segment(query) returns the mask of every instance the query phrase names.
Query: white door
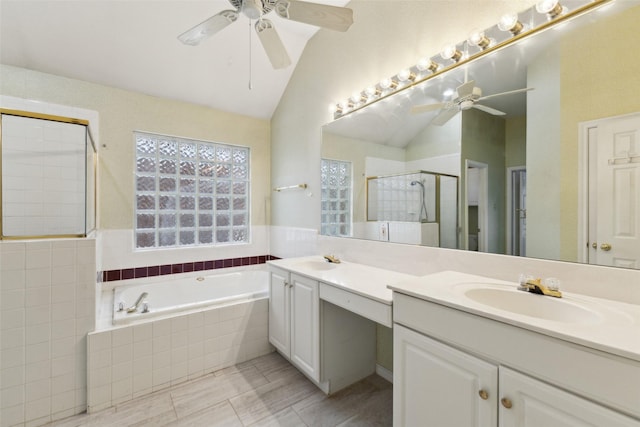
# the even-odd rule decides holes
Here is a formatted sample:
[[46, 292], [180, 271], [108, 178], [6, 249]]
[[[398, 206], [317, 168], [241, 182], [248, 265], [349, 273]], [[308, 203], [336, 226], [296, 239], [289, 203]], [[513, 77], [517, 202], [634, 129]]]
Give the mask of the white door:
[[279, 270], [271, 270], [270, 275], [269, 321], [269, 341], [275, 347], [284, 355], [289, 357], [290, 351], [290, 320], [288, 278], [289, 274]]
[[291, 274], [291, 361], [312, 379], [319, 381], [319, 307], [318, 282], [308, 278]]
[[640, 427], [640, 421], [634, 420], [582, 398], [504, 367], [500, 367], [500, 411], [499, 415], [500, 427], [524, 427], [533, 426], [556, 427]]
[[590, 133], [590, 153], [595, 153], [595, 159], [590, 160], [590, 200], [589, 241], [590, 245], [589, 254], [589, 263], [630, 268], [640, 268], [640, 114], [607, 119], [599, 123], [596, 131]]
[[398, 325], [394, 323], [394, 352], [393, 423], [395, 427], [429, 426], [440, 427], [484, 427], [497, 425], [498, 367], [493, 365]]

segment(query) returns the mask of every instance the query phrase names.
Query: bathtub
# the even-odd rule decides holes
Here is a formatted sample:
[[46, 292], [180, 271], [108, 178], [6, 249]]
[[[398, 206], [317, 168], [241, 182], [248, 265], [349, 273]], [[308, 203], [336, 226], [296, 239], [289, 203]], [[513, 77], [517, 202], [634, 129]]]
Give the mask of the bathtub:
[[[157, 281], [136, 285], [119, 286], [113, 289], [113, 325], [124, 325], [142, 322], [149, 320], [193, 311], [215, 306], [234, 304], [268, 297], [268, 272], [264, 270], [248, 270], [242, 271], [218, 274], [194, 276], [184, 278], [170, 279], [159, 276]], [[126, 309], [132, 307], [145, 291], [147, 295], [141, 302], [137, 310], [130, 313]]]

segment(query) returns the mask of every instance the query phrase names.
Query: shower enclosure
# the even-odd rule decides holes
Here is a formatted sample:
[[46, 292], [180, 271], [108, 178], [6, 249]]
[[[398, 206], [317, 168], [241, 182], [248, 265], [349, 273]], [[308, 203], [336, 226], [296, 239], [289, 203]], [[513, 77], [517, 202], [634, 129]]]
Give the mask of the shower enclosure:
[[[367, 208], [366, 217], [372, 231], [378, 234], [377, 239], [451, 248], [458, 248], [458, 176], [424, 171], [416, 171], [385, 176], [367, 177]], [[415, 241], [409, 241], [413, 237]]]
[[0, 239], [23, 239], [65, 237], [85, 237], [95, 229], [96, 207], [96, 148], [92, 139], [88, 121], [66, 117], [48, 115], [0, 108]]

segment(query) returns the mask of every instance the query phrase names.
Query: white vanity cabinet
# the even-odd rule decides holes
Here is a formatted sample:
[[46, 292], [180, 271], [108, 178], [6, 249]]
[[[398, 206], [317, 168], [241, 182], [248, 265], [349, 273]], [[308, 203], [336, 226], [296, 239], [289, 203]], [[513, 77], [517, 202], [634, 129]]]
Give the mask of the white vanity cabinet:
[[577, 426], [640, 427], [640, 390], [638, 382], [640, 366], [637, 362], [584, 347], [400, 293], [394, 293], [394, 427], [422, 425], [446, 426], [521, 427], [529, 426], [570, 427]]
[[289, 358], [297, 367], [313, 380], [320, 381], [319, 333], [320, 329], [319, 304], [319, 285], [317, 281], [279, 269], [273, 268], [270, 271], [269, 333], [269, 340], [284, 356]]
[[394, 329], [394, 426], [447, 426], [484, 427], [497, 425], [497, 413], [498, 367], [462, 352], [397, 324]]
[[640, 422], [558, 388], [505, 367], [490, 363], [404, 327], [396, 325], [394, 332], [394, 426], [415, 426], [419, 425], [485, 427], [491, 426], [510, 427], [528, 426], [565, 427], [603, 426], [612, 427], [639, 427]]

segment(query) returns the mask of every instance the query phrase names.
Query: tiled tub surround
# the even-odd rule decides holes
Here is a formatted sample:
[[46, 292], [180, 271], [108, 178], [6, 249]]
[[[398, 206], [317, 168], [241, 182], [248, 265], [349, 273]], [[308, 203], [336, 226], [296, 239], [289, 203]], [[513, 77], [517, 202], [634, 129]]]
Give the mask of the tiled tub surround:
[[268, 297], [255, 300], [229, 304], [200, 310], [189, 314], [178, 314], [171, 318], [151, 321], [140, 324], [93, 332], [88, 337], [88, 392], [87, 411], [92, 412], [144, 395], [271, 352], [272, 348], [268, 342]]
[[96, 275], [94, 238], [44, 241], [0, 242], [0, 299], [1, 311], [0, 334], [0, 426], [22, 425], [35, 426], [83, 412], [86, 408], [86, 334], [95, 327], [95, 297]]

